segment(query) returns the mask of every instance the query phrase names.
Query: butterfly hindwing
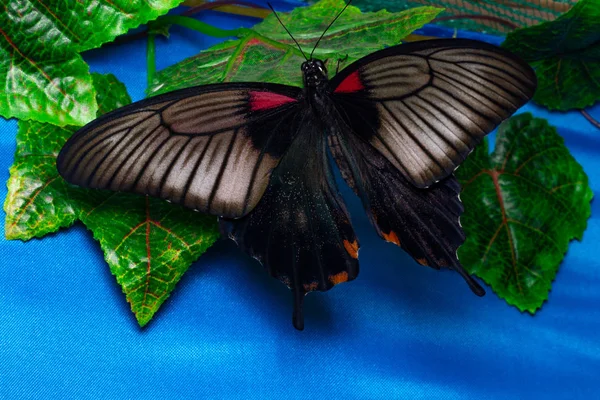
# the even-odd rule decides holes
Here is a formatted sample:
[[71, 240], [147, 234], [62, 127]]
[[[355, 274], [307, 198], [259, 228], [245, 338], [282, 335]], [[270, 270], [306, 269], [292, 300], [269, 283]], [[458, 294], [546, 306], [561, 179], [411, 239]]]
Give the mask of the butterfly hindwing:
[[282, 85], [255, 83], [244, 84], [234, 83], [211, 85], [185, 89], [146, 99], [106, 114], [80, 129], [67, 141], [57, 160], [58, 170], [68, 182], [86, 187], [140, 193], [162, 198], [200, 211], [233, 218], [244, 216], [255, 207], [266, 188], [271, 173], [294, 138], [285, 122], [301, 108], [301, 89]]
[[323, 126], [316, 121], [310, 109], [286, 122], [297, 131], [296, 138], [274, 172], [265, 193], [253, 212], [243, 218], [235, 220], [221, 220], [223, 234], [234, 240], [242, 250], [262, 263], [271, 275], [279, 279], [292, 289], [295, 299], [294, 325], [301, 330], [303, 325], [301, 311], [302, 299], [307, 292], [328, 290], [336, 284], [352, 280], [358, 275], [358, 241], [350, 223], [349, 216], [337, 189], [326, 151], [326, 137], [323, 132]]
[[350, 176], [349, 184], [361, 199], [371, 222], [380, 237], [401, 247], [419, 263], [436, 269], [449, 268], [458, 272], [466, 281], [476, 294], [483, 295], [484, 291], [479, 285], [463, 268], [457, 258], [456, 251], [464, 241], [465, 237], [459, 222], [463, 207], [459, 199], [460, 185], [454, 176], [450, 176], [425, 189], [415, 187], [382, 155], [377, 150], [357, 136], [351, 135], [344, 137], [333, 135], [330, 141], [332, 153], [344, 176]]
[[416, 187], [426, 187], [451, 174], [481, 139], [532, 97], [536, 86], [535, 74], [527, 64], [508, 52], [495, 46], [477, 41], [460, 39], [440, 39], [408, 43], [380, 50], [355, 62], [340, 72], [330, 83], [331, 96], [341, 114], [345, 116], [355, 133], [367, 141], [383, 155]]

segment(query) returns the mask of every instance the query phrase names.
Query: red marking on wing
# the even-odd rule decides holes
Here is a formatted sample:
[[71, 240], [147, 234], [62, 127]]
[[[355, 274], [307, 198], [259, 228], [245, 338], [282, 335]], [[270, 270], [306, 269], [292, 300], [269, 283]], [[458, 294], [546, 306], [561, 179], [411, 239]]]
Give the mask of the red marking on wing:
[[365, 88], [359, 76], [359, 71], [357, 70], [352, 73], [343, 80], [340, 84], [334, 91], [336, 93], [347, 93], [356, 92], [365, 89]]
[[253, 91], [249, 92], [250, 98], [250, 107], [251, 111], [256, 111], [265, 110], [278, 107], [288, 103], [295, 102], [298, 100], [287, 96], [269, 92]]

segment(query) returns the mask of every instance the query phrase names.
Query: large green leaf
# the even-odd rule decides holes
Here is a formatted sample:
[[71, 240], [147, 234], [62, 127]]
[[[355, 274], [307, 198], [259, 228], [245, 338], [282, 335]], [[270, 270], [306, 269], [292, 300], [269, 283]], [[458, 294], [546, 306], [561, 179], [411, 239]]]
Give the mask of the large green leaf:
[[[140, 325], [145, 325], [166, 299], [190, 264], [202, 254], [218, 237], [216, 218], [204, 215], [158, 200], [135, 195], [77, 188], [66, 183], [58, 174], [55, 163], [57, 155], [64, 143], [77, 128], [73, 126], [59, 127], [50, 124], [30, 121], [19, 121], [15, 162], [10, 171], [5, 209], [7, 215], [5, 232], [8, 239], [28, 239], [45, 235], [80, 220], [91, 230], [103, 249], [106, 260], [123, 289]], [[98, 91], [99, 111], [106, 112], [131, 102], [124, 87], [111, 75], [106, 76], [93, 74], [94, 84]]]
[[565, 110], [574, 109], [582, 109], [593, 104], [600, 99], [600, 0], [581, 0], [567, 12], [554, 21], [543, 23], [539, 25], [514, 31], [507, 36], [503, 46], [527, 61], [535, 68], [538, 79], [538, 88], [533, 100], [551, 109]]
[[[4, 205], [6, 213], [5, 234], [8, 239], [29, 239], [33, 237], [39, 237], [71, 224], [77, 220], [79, 213], [78, 206], [73, 203], [70, 194], [82, 189], [75, 189], [64, 181], [58, 174], [55, 163], [58, 153], [66, 141], [78, 127], [74, 126], [59, 127], [48, 123], [20, 120], [18, 124], [17, 145], [14, 162], [10, 169], [10, 177], [7, 184], [8, 192]], [[95, 87], [100, 89], [97, 96], [99, 107], [99, 114], [125, 105], [131, 102], [124, 86], [111, 75], [91, 74]]]
[[562, 139], [546, 120], [537, 118], [528, 113], [511, 118], [500, 126], [494, 151], [490, 155], [487, 141], [478, 147], [457, 170], [456, 174], [463, 186], [461, 197], [465, 207], [465, 213], [461, 219], [467, 238], [458, 251], [459, 258], [468, 271], [484, 279], [499, 296], [522, 311], [535, 312], [547, 298], [553, 280], [570, 242], [574, 238], [581, 239], [591, 212], [590, 202], [593, 196], [585, 172], [570, 154]]
[[426, 4], [432, 6], [445, 8], [444, 13], [440, 14], [441, 19], [434, 23], [464, 30], [477, 31], [503, 35], [513, 30], [515, 26], [521, 27], [534, 25], [545, 21], [554, 19], [569, 9], [578, 0], [513, 0], [509, 1], [497, 0], [413, 0], [355, 0], [351, 3], [365, 11], [374, 11], [384, 9], [391, 11], [397, 11]]
[[[239, 40], [228, 41], [163, 70], [157, 74], [148, 92], [152, 95], [190, 86], [227, 81], [248, 81], [271, 82], [300, 86], [303, 82], [300, 66], [304, 60], [296, 46], [274, 16], [271, 15], [251, 29], [245, 30]], [[335, 23], [319, 43], [314, 56], [324, 60], [328, 59], [327, 65], [330, 71], [334, 74], [338, 59], [345, 59], [340, 68], [367, 54], [385, 47], [397, 44], [414, 30], [435, 18], [441, 9], [430, 7], [420, 7], [398, 13], [383, 11], [375, 13], [361, 13], [357, 8], [350, 6]], [[300, 43], [304, 51], [308, 55], [327, 26], [345, 5], [344, 0], [323, 0], [310, 7], [298, 8], [288, 14], [281, 14], [282, 21]]]
[[75, 198], [79, 199], [79, 219], [94, 233], [94, 238], [99, 241], [111, 270], [123, 290], [140, 326], [147, 324], [175, 287], [177, 283], [192, 263], [212, 245], [219, 237], [217, 218], [203, 214], [153, 198], [117, 193], [91, 195], [80, 190]]
[[182, 1], [172, 0], [157, 2], [119, 0], [104, 2], [86, 0], [66, 2], [62, 0], [39, 2], [27, 0], [0, 0], [0, 83], [4, 90], [0, 91], [0, 115], [6, 118], [14, 117], [52, 123], [58, 125], [83, 124], [94, 118], [97, 105], [88, 66], [77, 52], [97, 47], [104, 43], [112, 41], [115, 37], [166, 12]]

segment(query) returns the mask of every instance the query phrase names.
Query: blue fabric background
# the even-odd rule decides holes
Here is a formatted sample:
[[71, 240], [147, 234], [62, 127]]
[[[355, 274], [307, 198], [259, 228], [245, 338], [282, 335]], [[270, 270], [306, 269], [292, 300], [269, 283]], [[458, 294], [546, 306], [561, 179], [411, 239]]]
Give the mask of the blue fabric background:
[[[362, 245], [360, 278], [325, 293], [310, 294], [306, 300], [306, 329], [300, 333], [291, 326], [292, 297], [287, 288], [265, 274], [257, 263], [244, 256], [231, 242], [220, 241], [192, 266], [149, 326], [140, 330], [94, 239], [81, 224], [42, 239], [26, 243], [4, 240], [3, 223], [0, 234], [0, 399], [31, 399], [280, 398], [383, 399], [398, 398], [419, 399], [440, 398], [467, 399], [600, 398], [600, 262], [596, 254], [600, 237], [600, 202], [592, 202], [592, 215], [583, 242], [572, 242], [544, 308], [533, 317], [507, 305], [487, 287], [488, 295], [477, 299], [456, 273], [420, 267], [396, 247], [377, 238], [357, 200], [346, 187], [342, 187]], [[594, 128], [578, 113], [551, 113], [530, 104], [522, 109], [551, 120], [587, 173], [596, 197], [600, 189], [600, 131]], [[139, 41], [85, 53], [93, 71], [114, 73], [127, 86], [134, 101], [145, 96], [145, 42]], [[171, 40], [158, 40], [157, 61], [159, 70], [219, 41], [173, 27]], [[15, 147], [16, 121], [0, 121], [0, 181], [6, 182]], [[200, 18], [223, 28], [250, 26], [257, 21], [209, 12]], [[600, 120], [600, 106], [589, 111]], [[497, 43], [498, 38], [474, 36]], [[2, 184], [0, 198], [5, 198], [6, 188]], [[430, 28], [445, 36], [448, 31]]]

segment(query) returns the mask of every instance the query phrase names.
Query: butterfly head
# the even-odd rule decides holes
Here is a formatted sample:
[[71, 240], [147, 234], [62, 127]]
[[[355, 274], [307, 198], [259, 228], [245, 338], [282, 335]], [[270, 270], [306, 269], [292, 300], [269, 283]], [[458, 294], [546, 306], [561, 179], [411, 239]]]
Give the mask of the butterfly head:
[[328, 81], [327, 74], [327, 69], [323, 61], [315, 59], [311, 59], [304, 62], [301, 67], [303, 74], [305, 87], [317, 87]]

